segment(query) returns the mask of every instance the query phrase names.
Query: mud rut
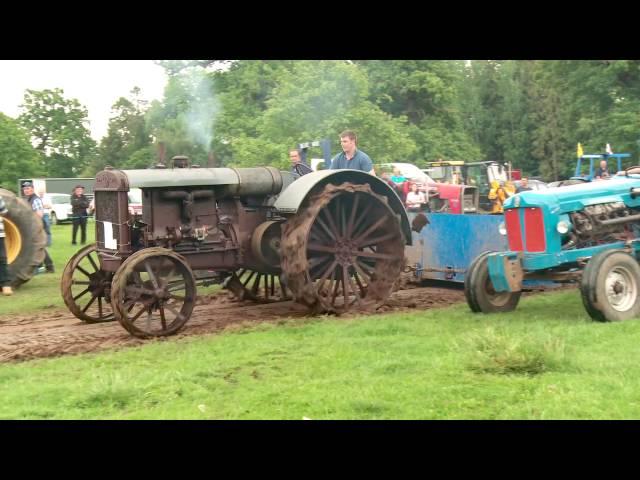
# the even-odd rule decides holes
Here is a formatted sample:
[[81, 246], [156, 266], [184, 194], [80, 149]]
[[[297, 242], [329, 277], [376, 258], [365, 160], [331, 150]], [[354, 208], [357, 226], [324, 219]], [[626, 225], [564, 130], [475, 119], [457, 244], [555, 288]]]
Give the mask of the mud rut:
[[[103, 323], [87, 324], [77, 319], [63, 307], [36, 314], [20, 315], [0, 315], [0, 362], [15, 361], [107, 350], [140, 345], [154, 341], [167, 341], [188, 336], [216, 333], [229, 328], [240, 328], [266, 322], [277, 323], [287, 319], [302, 319], [310, 316], [306, 307], [289, 301], [266, 304], [255, 304], [251, 302], [240, 302], [232, 298], [228, 292], [224, 291], [215, 294], [199, 297], [191, 318], [179, 334], [159, 340], [143, 340], [133, 337], [115, 321]], [[407, 286], [403, 290], [397, 291], [374, 314], [400, 311], [421, 310], [446, 306], [465, 301], [462, 289]], [[344, 315], [339, 318], [347, 318], [353, 315]]]

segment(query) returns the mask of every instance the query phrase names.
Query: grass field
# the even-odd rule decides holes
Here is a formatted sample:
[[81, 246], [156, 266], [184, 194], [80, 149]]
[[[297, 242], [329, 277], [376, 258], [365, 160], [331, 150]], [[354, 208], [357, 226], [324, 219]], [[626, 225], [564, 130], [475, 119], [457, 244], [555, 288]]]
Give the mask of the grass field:
[[356, 419], [624, 419], [640, 417], [640, 355], [636, 346], [640, 341], [640, 321], [606, 324], [594, 323], [585, 315], [577, 291], [565, 291], [525, 298], [516, 312], [502, 315], [471, 315], [465, 304], [440, 310], [347, 319], [323, 318], [303, 320], [284, 320], [278, 325], [263, 325], [216, 335], [155, 342], [120, 351], [0, 365], [0, 418], [107, 419]]
[[[585, 313], [577, 291], [565, 291], [524, 298], [516, 312], [500, 315], [472, 315], [465, 304], [438, 310], [345, 319], [326, 317], [304, 320], [283, 319], [280, 323], [226, 331], [222, 334], [151, 342], [143, 346], [116, 351], [0, 365], [0, 419], [295, 419], [551, 419], [628, 419], [640, 417], [640, 352], [640, 321], [604, 324], [592, 322]], [[58, 284], [66, 261], [78, 249], [70, 243], [71, 225], [54, 226], [54, 245], [49, 249], [56, 266], [56, 274], [39, 274], [10, 297], [0, 299], [0, 313], [28, 312], [63, 305]], [[89, 241], [93, 241], [93, 223], [88, 224]]]

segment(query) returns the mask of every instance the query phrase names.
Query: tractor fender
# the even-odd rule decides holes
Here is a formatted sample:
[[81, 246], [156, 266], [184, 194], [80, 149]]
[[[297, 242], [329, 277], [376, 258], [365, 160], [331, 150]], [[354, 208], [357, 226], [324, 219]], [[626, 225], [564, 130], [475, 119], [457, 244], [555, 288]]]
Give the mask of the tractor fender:
[[292, 215], [297, 213], [299, 209], [312, 194], [318, 191], [328, 184], [340, 185], [345, 182], [350, 182], [356, 184], [369, 184], [374, 193], [385, 196], [388, 200], [389, 207], [399, 216], [402, 230], [407, 246], [412, 244], [412, 235], [407, 213], [401, 200], [395, 191], [384, 181], [375, 176], [358, 170], [344, 169], [340, 170], [321, 170], [304, 175], [289, 185], [279, 196], [274, 205], [275, 209], [283, 215]]

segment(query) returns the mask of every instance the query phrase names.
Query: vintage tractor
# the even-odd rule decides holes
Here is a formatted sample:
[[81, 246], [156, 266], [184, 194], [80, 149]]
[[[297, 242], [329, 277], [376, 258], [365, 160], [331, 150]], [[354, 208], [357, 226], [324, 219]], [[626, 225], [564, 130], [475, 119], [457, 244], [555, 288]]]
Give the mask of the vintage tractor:
[[[272, 301], [289, 295], [315, 312], [341, 313], [356, 309], [369, 309], [380, 305], [387, 299], [404, 266], [404, 246], [412, 240], [408, 220], [399, 198], [385, 182], [364, 172], [349, 170], [328, 170], [311, 173], [295, 181], [290, 173], [270, 167], [248, 168], [161, 168], [142, 170], [117, 170], [108, 167], [96, 176], [95, 197], [96, 244], [80, 249], [68, 263], [62, 277], [62, 294], [69, 309], [78, 318], [89, 323], [117, 319], [131, 334], [142, 338], [175, 334], [185, 325], [195, 305], [197, 282], [220, 283], [240, 298], [258, 301]], [[127, 192], [134, 187], [142, 189], [142, 215], [130, 214]]]
[[468, 304], [472, 311], [485, 313], [510, 311], [516, 308], [522, 289], [523, 281], [527, 279], [542, 279], [562, 283], [579, 281], [583, 303], [589, 315], [598, 321], [618, 321], [640, 316], [640, 269], [638, 262], [640, 247], [640, 167], [632, 167], [606, 181], [597, 181], [548, 190], [523, 192], [505, 201], [504, 223], [500, 227], [507, 238], [509, 247], [505, 252], [485, 252], [477, 256], [469, 268], [465, 282], [465, 293]]

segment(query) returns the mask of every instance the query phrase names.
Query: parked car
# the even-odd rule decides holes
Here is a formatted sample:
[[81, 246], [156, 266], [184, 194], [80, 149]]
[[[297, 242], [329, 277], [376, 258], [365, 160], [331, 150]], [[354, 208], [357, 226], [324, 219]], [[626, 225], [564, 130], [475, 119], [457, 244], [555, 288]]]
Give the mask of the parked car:
[[50, 215], [52, 224], [59, 224], [63, 222], [70, 222], [72, 219], [72, 208], [70, 200], [71, 196], [70, 194], [56, 193], [48, 193], [44, 195], [45, 204], [51, 204], [51, 211]]
[[[548, 184], [542, 181], [533, 179], [528, 179], [528, 186], [533, 190], [541, 190], [549, 188]], [[516, 188], [519, 188], [521, 184], [521, 180], [516, 180], [512, 183], [514, 183]]]
[[142, 215], [142, 192], [140, 188], [131, 188], [128, 195], [129, 207], [129, 213], [132, 215]]
[[408, 163], [393, 162], [391, 163], [378, 164], [374, 166], [377, 175], [380, 176], [384, 173], [392, 174], [395, 168], [399, 169], [402, 175], [409, 181], [418, 184], [419, 191], [424, 191], [428, 188], [430, 195], [434, 194], [437, 190], [436, 183], [429, 175], [415, 165]]
[[[129, 209], [129, 213], [132, 215], [142, 215], [142, 192], [140, 188], [131, 188], [128, 195]], [[96, 199], [92, 198], [90, 203], [89, 210], [91, 216], [95, 210], [95, 200]]]

